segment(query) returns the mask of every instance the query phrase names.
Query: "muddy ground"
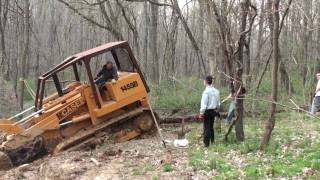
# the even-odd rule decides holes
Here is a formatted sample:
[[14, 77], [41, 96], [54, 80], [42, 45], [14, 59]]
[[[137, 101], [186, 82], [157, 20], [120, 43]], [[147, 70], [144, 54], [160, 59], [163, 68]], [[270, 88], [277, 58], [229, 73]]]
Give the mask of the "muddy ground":
[[[196, 171], [188, 165], [188, 149], [174, 147], [172, 143], [168, 143], [165, 149], [158, 136], [149, 137], [142, 137], [126, 142], [113, 144], [108, 142], [98, 145], [95, 149], [66, 152], [56, 155], [49, 155], [31, 163], [20, 166], [5, 172], [0, 170], [0, 179], [12, 180], [21, 179], [61, 179], [65, 180], [74, 179], [94, 179], [98, 180], [107, 179], [168, 179], [209, 179], [208, 175], [204, 172]], [[162, 130], [164, 139], [172, 141], [178, 137], [177, 135], [181, 128], [180, 126], [166, 125], [162, 125]], [[190, 131], [193, 127], [189, 124], [185, 124], [186, 131]]]

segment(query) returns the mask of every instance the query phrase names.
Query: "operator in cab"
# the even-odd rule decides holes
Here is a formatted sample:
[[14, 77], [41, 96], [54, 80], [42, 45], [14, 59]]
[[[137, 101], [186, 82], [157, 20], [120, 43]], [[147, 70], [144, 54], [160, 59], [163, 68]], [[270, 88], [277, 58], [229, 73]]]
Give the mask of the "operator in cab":
[[205, 147], [207, 147], [211, 144], [214, 143], [214, 120], [215, 116], [220, 116], [219, 112], [220, 110], [220, 94], [218, 90], [213, 86], [213, 77], [211, 76], [207, 76], [204, 81], [205, 89], [203, 92], [201, 102], [201, 106], [200, 111], [199, 118], [204, 124], [203, 128], [204, 126], [203, 140]]
[[111, 61], [107, 61], [107, 62], [98, 73], [96, 78], [95, 79], [95, 83], [101, 86], [102, 85], [104, 85], [107, 81], [111, 81], [114, 85], [118, 79], [118, 74], [117, 69], [113, 64]]

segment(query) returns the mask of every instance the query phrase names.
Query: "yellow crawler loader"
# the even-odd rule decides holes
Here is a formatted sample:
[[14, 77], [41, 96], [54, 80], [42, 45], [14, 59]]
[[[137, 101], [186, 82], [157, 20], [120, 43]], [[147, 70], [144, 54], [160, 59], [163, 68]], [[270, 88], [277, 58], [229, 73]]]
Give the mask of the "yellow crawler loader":
[[[108, 43], [92, 49], [70, 56], [38, 79], [35, 102], [34, 106], [10, 118], [6, 119], [0, 120], [0, 131], [5, 134], [5, 139], [1, 142], [0, 151], [0, 170], [5, 170], [26, 163], [30, 162], [48, 153], [58, 153], [62, 151], [69, 150], [84, 143], [95, 139], [98, 134], [109, 129], [112, 135], [119, 142], [130, 140], [142, 134], [155, 132], [157, 117], [153, 113], [149, 104], [148, 95], [149, 89], [146, 82], [128, 43], [123, 41]], [[98, 87], [94, 80], [94, 73], [93, 69], [106, 60], [111, 61], [117, 66], [119, 78], [116, 82], [106, 82], [102, 87]], [[66, 82], [61, 82], [60, 76], [67, 74], [74, 79]], [[50, 88], [54, 88], [55, 93], [47, 93]]]

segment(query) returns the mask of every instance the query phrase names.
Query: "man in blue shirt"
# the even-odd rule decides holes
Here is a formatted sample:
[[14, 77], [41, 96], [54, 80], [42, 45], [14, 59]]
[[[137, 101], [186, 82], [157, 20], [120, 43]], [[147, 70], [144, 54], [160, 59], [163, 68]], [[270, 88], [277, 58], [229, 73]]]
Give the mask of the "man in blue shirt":
[[215, 88], [214, 88], [212, 84], [213, 82], [213, 77], [211, 76], [207, 76], [204, 81], [204, 86], [205, 84], [206, 88], [203, 92], [201, 101], [201, 105], [199, 119], [203, 120], [204, 122], [204, 138], [203, 140], [205, 147], [209, 147], [210, 142], [213, 143], [214, 141], [214, 127], [213, 127], [215, 115], [216, 117], [219, 113], [220, 107], [220, 95], [219, 91]]

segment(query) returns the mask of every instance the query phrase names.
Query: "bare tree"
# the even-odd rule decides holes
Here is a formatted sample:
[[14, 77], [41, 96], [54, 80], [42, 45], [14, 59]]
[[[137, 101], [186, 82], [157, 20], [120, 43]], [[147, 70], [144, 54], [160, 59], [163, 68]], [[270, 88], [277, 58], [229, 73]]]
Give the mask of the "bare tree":
[[[241, 13], [240, 27], [239, 31], [240, 33], [240, 37], [238, 42], [237, 63], [237, 69], [236, 76], [235, 89], [239, 89], [242, 88], [243, 84], [242, 75], [243, 75], [244, 63], [243, 57], [246, 38], [246, 33], [245, 35], [246, 30], [248, 14], [249, 10], [250, 2], [249, 0], [242, 0], [240, 4], [241, 8]], [[237, 118], [235, 122], [236, 122], [236, 136], [239, 141], [243, 141], [244, 140], [243, 119], [243, 99], [241, 98], [237, 98], [236, 101], [236, 106]]]
[[[5, 0], [0, 2], [0, 29], [1, 55], [0, 69], [6, 77], [7, 80], [9, 80], [9, 72], [10, 64], [9, 59], [7, 59], [6, 45], [5, 38], [5, 34], [8, 18], [9, 5], [10, 1], [9, 0]], [[1, 77], [1, 73], [0, 75]]]
[[[152, 56], [152, 68], [153, 72], [152, 74], [152, 78], [154, 82], [159, 82], [160, 75], [159, 68], [160, 65], [158, 53], [158, 23], [159, 11], [159, 7], [156, 5], [152, 4], [151, 7], [151, 15], [150, 19], [151, 23], [149, 37], [150, 35], [150, 52]], [[154, 1], [157, 2], [157, 1], [158, 0]]]
[[280, 61], [280, 48], [279, 41], [281, 30], [283, 26], [284, 20], [287, 14], [292, 1], [293, 0], [290, 0], [288, 5], [282, 17], [281, 22], [280, 19], [280, 11], [279, 13], [280, 0], [268, 0], [267, 5], [268, 3], [269, 13], [269, 17], [270, 31], [272, 36], [270, 36], [271, 40], [271, 45], [273, 50], [273, 54], [272, 58], [273, 62], [272, 71], [272, 91], [271, 95], [272, 101], [273, 102], [271, 106], [270, 115], [268, 121], [266, 121], [265, 126], [265, 130], [263, 134], [260, 146], [260, 150], [264, 150], [265, 146], [269, 143], [271, 136], [271, 134], [275, 125], [276, 105], [277, 100], [278, 102], [278, 73]]
[[27, 76], [27, 66], [28, 56], [30, 52], [30, 20], [31, 16], [30, 9], [30, 2], [29, 0], [25, 0], [24, 3], [24, 41], [23, 48], [24, 46], [23, 54], [21, 58], [21, 73], [22, 73], [20, 89], [19, 102], [20, 108], [23, 109], [24, 101], [24, 85], [23, 80], [25, 80]]
[[202, 66], [203, 74], [207, 74], [207, 72], [204, 61], [202, 54], [202, 52], [196, 40], [183, 15], [179, 6], [178, 5], [178, 1], [176, 0], [172, 0], [173, 2], [173, 4], [172, 9], [173, 7], [176, 11], [186, 32], [188, 36], [195, 51], [198, 58], [198, 60]]

